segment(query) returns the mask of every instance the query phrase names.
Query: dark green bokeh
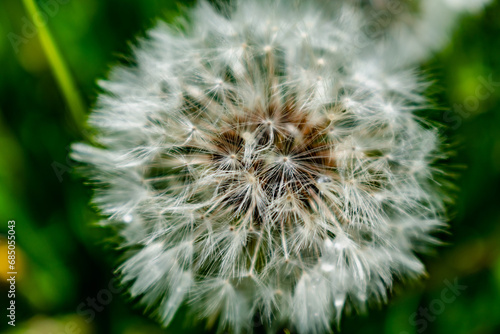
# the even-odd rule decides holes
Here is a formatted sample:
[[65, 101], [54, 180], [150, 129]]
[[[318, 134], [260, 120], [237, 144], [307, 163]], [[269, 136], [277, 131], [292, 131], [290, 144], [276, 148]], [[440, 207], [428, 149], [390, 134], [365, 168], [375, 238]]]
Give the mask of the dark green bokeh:
[[[110, 235], [96, 225], [100, 219], [88, 205], [91, 193], [70, 171], [74, 164], [67, 158], [70, 143], [83, 139], [72, 119], [70, 110], [54, 76], [36, 33], [17, 47], [8, 37], [10, 32], [22, 37], [28, 15], [21, 0], [3, 0], [0, 4], [0, 250], [0, 297], [4, 311], [7, 287], [5, 279], [6, 265], [5, 234], [9, 218], [17, 220], [18, 262], [17, 326], [11, 329], [2, 311], [0, 327], [6, 333], [113, 333], [201, 333], [204, 327], [184, 331], [183, 311], [168, 329], [163, 330], [123, 294], [114, 292], [102, 308], [99, 302], [92, 322], [89, 303], [94, 298], [106, 299], [118, 259], [107, 239]], [[443, 133], [456, 153], [449, 161], [450, 171], [459, 175], [456, 181], [459, 187], [456, 203], [451, 210], [450, 234], [440, 236], [450, 245], [438, 249], [434, 255], [424, 257], [430, 277], [419, 284], [398, 286], [389, 304], [364, 316], [344, 317], [340, 327], [343, 333], [376, 333], [399, 334], [430, 333], [477, 334], [500, 333], [500, 154], [500, 3], [496, 2], [481, 15], [463, 18], [448, 47], [422, 67], [425, 73], [436, 81], [434, 98], [442, 109], [433, 113], [431, 118], [449, 125]], [[180, 13], [179, 1], [83, 0], [60, 0], [58, 8], [52, 11], [45, 9], [48, 15], [47, 25], [75, 81], [86, 108], [90, 109], [98, 92], [96, 79], [105, 77], [110, 67], [118, 62], [127, 62], [130, 49], [129, 42], [153, 25], [157, 18], [171, 20]], [[467, 288], [451, 302], [444, 302], [452, 295], [443, 295], [447, 285], [455, 282]], [[497, 84], [486, 88], [483, 83], [491, 78]], [[189, 6], [193, 1], [183, 1], [182, 5]]]

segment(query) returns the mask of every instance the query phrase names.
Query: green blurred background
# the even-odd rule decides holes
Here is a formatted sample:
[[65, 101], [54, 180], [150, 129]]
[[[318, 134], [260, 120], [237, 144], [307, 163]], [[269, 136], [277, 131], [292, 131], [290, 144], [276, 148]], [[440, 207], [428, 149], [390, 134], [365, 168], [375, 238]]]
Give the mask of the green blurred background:
[[[95, 224], [99, 218], [88, 205], [91, 192], [71, 171], [73, 164], [68, 158], [69, 144], [83, 139], [72, 113], [80, 116], [91, 108], [97, 93], [96, 79], [105, 77], [112, 64], [129, 62], [130, 44], [159, 18], [172, 20], [181, 10], [178, 0], [159, 0], [44, 0], [36, 3], [48, 17], [42, 29], [30, 31], [27, 22], [31, 16], [27, 10], [32, 0], [1, 0], [0, 5], [0, 280], [1, 311], [0, 332], [5, 333], [62, 334], [85, 333], [205, 333], [203, 326], [185, 332], [182, 311], [171, 326], [163, 330], [142, 313], [142, 309], [114, 288], [113, 271], [118, 262], [117, 254], [107, 241], [108, 233]], [[422, 68], [435, 82], [435, 98], [443, 110], [433, 114], [433, 118], [450, 126], [444, 132], [456, 153], [448, 162], [458, 174], [456, 203], [451, 209], [450, 233], [441, 237], [449, 244], [424, 258], [430, 276], [421, 283], [398, 288], [388, 305], [371, 311], [367, 316], [344, 317], [341, 326], [342, 333], [377, 333], [403, 334], [426, 333], [481, 334], [500, 333], [500, 2], [496, 1], [482, 14], [464, 16], [448, 46]], [[8, 219], [16, 219], [18, 282], [16, 328], [8, 327], [6, 318], [7, 284], [6, 234]], [[463, 287], [453, 299], [446, 288], [456, 283]], [[49, 30], [56, 49], [51, 49], [46, 34]], [[193, 1], [183, 1], [181, 6], [190, 6]], [[66, 62], [67, 77], [60, 61]], [[497, 85], [484, 85], [492, 79]]]

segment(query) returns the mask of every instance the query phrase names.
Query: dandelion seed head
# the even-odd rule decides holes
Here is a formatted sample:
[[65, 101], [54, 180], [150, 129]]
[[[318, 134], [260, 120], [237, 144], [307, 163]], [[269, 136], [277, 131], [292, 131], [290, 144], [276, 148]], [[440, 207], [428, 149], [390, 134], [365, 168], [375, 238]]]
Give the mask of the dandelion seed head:
[[107, 224], [117, 226], [125, 246], [134, 250], [119, 269], [133, 296], [155, 312], [162, 323], [167, 326], [180, 306], [187, 303], [197, 316], [210, 319], [218, 316], [220, 329], [232, 329], [235, 333], [250, 332], [256, 313], [270, 328], [286, 323], [301, 333], [324, 333], [335, 318], [339, 322], [345, 306], [363, 311], [369, 301], [384, 302], [395, 277], [416, 279], [425, 269], [413, 252], [437, 241], [430, 234], [442, 226], [442, 197], [433, 185], [432, 174], [438, 147], [436, 130], [420, 121], [413, 112], [426, 106], [421, 92], [425, 85], [413, 72], [396, 67], [381, 54], [351, 47], [359, 35], [362, 18], [346, 5], [330, 4], [328, 14], [315, 2], [292, 2], [237, 1], [232, 11], [225, 16], [203, 1], [191, 13], [191, 22], [182, 34], [161, 23], [134, 49], [137, 66], [115, 68], [102, 86], [107, 92], [101, 95], [89, 123], [96, 130], [95, 145], [75, 144], [72, 157], [87, 164], [89, 177], [96, 182], [95, 202], [107, 218]]

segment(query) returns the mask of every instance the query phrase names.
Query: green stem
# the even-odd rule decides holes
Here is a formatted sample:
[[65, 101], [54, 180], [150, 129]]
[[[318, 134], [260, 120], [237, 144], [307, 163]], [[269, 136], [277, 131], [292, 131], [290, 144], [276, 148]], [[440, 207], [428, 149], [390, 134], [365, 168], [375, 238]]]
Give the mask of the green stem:
[[37, 24], [36, 18], [41, 16], [37, 5], [34, 0], [23, 0], [23, 3], [29, 15], [34, 23], [38, 28], [38, 32], [40, 39], [41, 45], [48, 60], [59, 87], [63, 94], [68, 105], [74, 122], [78, 129], [83, 133], [86, 116], [86, 109], [85, 104], [79, 93], [77, 86], [71, 75], [69, 70], [60, 53], [48, 28], [46, 23]]

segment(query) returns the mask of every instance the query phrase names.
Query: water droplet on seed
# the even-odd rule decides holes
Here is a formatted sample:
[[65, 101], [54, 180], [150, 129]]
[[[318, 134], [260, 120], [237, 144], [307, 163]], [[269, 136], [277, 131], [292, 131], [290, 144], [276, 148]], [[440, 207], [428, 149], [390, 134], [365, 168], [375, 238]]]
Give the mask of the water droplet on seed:
[[322, 176], [317, 179], [317, 182], [321, 184], [326, 183], [331, 183], [332, 181], [332, 179], [326, 176]]

